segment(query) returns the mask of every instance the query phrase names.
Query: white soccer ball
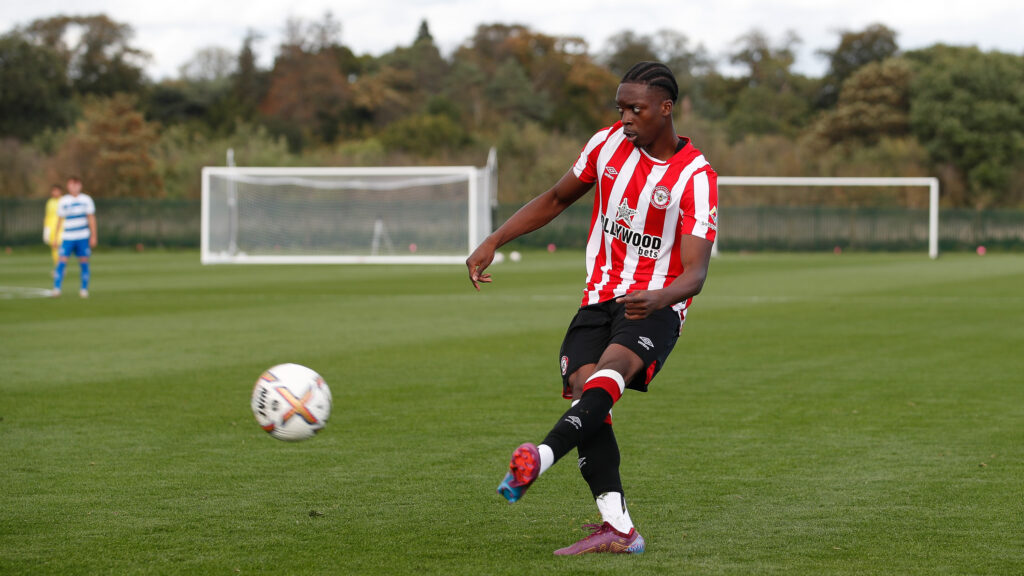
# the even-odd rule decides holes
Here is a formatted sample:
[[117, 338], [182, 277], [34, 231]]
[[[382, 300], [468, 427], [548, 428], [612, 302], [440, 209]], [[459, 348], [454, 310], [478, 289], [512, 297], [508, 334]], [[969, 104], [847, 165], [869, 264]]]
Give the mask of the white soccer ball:
[[504, 253], [500, 252], [496, 252], [493, 259], [493, 263], [500, 263], [504, 262], [505, 258], [505, 257]]
[[522, 257], [521, 253], [517, 251], [512, 251], [510, 254], [510, 258], [512, 262], [517, 262], [521, 261]]
[[251, 407], [258, 424], [273, 437], [287, 441], [298, 441], [312, 437], [324, 427], [330, 414], [332, 406], [332, 396], [328, 385], [318, 373], [304, 366], [289, 363], [271, 367], [262, 374], [254, 386], [251, 401]]

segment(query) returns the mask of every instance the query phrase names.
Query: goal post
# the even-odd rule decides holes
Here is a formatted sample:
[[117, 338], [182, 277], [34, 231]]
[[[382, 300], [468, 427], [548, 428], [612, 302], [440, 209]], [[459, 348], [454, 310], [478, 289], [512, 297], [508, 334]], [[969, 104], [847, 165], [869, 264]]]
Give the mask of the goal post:
[[[937, 259], [939, 254], [939, 180], [934, 177], [756, 177], [719, 176], [718, 183], [720, 187], [738, 186], [783, 187], [791, 186], [810, 187], [924, 187], [928, 189], [928, 253], [930, 258]], [[717, 239], [713, 249], [714, 254], [718, 254], [718, 244]]]
[[202, 264], [307, 264], [387, 263], [449, 264], [462, 263], [469, 254], [491, 231], [492, 206], [497, 194], [496, 155], [492, 149], [487, 166], [274, 168], [270, 167], [204, 167], [202, 171], [201, 260]]

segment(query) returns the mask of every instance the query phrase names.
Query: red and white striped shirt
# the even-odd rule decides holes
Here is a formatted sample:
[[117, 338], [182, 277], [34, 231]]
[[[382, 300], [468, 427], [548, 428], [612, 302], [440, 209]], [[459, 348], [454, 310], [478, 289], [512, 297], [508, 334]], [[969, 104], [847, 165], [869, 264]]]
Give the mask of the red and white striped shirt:
[[[597, 183], [586, 257], [588, 279], [581, 306], [603, 302], [635, 291], [661, 289], [684, 272], [679, 248], [682, 235], [687, 234], [714, 241], [717, 230], [717, 175], [700, 152], [687, 139], [685, 146], [666, 162], [654, 158], [627, 141], [620, 122], [593, 135], [574, 166], [574, 173], [582, 182]], [[690, 299], [674, 306], [683, 322]]]

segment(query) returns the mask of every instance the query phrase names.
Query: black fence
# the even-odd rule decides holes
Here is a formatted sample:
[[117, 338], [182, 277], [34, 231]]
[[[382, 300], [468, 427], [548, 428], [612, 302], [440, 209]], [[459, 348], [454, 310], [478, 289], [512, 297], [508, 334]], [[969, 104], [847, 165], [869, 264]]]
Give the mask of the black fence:
[[[928, 244], [928, 210], [866, 208], [749, 206], [721, 208], [719, 244], [723, 251], [760, 250], [807, 251], [831, 250], [835, 247], [869, 251], [926, 251]], [[98, 232], [102, 246], [133, 246], [198, 247], [200, 240], [200, 202], [195, 200], [96, 199]], [[987, 210], [941, 209], [940, 214], [940, 250], [974, 250], [978, 245], [1005, 250], [1024, 250], [1024, 210]], [[42, 244], [42, 225], [45, 200], [0, 198], [0, 246]], [[584, 201], [569, 208], [550, 225], [516, 241], [519, 246], [543, 247], [553, 243], [562, 248], [584, 248], [591, 218], [591, 204]], [[495, 211], [494, 220], [497, 226], [518, 209], [519, 205], [500, 205]]]
[[[102, 246], [133, 246], [140, 244], [151, 246], [184, 247], [198, 247], [200, 240], [200, 201], [126, 199], [96, 199], [98, 237]], [[45, 200], [32, 200], [0, 198], [0, 245], [7, 246], [41, 244]]]
[[[865, 251], [928, 251], [929, 218], [927, 209], [751, 206], [735, 207], [719, 207], [719, 248], [724, 251], [832, 251], [835, 247]], [[939, 250], [975, 250], [980, 244], [990, 248], [1010, 250], [1024, 250], [1024, 210], [997, 210], [983, 211], [956, 209], [940, 209]], [[569, 208], [552, 224], [518, 240], [518, 245], [542, 247], [552, 243], [565, 248], [584, 248], [593, 210], [589, 202], [582, 202]], [[499, 225], [520, 207], [502, 205], [495, 214], [495, 225]]]

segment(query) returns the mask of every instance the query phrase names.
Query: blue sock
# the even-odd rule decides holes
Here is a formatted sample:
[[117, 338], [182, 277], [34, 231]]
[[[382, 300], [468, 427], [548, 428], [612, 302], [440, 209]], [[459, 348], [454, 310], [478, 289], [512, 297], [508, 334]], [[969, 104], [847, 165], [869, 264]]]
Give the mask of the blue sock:
[[54, 286], [56, 290], [60, 290], [62, 285], [66, 265], [66, 261], [62, 260], [57, 263], [55, 278], [54, 282]]
[[88, 261], [80, 261], [81, 287], [82, 290], [87, 290], [89, 282], [90, 276], [90, 266]]

